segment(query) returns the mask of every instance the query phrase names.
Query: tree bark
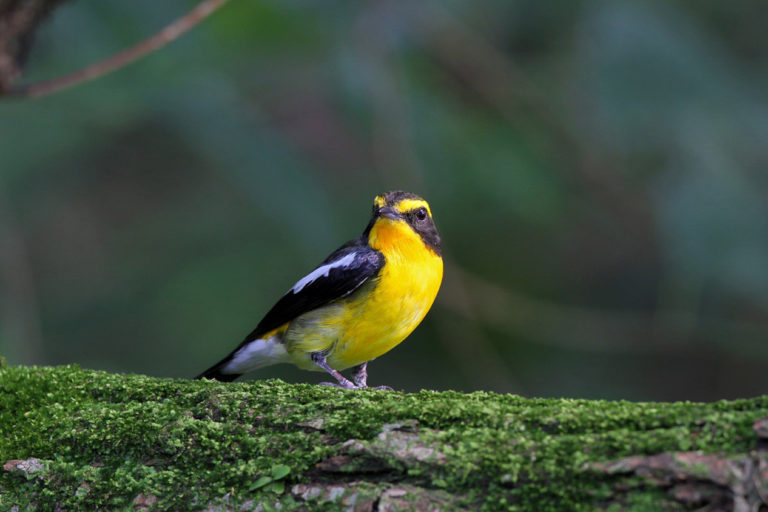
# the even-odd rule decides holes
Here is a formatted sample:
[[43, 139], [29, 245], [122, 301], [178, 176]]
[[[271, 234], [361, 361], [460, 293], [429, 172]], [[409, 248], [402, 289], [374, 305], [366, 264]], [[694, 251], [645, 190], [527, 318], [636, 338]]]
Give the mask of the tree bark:
[[0, 510], [345, 510], [360, 511], [419, 510], [713, 510], [758, 511], [768, 503], [768, 397], [710, 403], [639, 403], [561, 399], [533, 399], [492, 393], [351, 391], [271, 380], [236, 383], [164, 379], [84, 370], [74, 367], [4, 367], [0, 373]]

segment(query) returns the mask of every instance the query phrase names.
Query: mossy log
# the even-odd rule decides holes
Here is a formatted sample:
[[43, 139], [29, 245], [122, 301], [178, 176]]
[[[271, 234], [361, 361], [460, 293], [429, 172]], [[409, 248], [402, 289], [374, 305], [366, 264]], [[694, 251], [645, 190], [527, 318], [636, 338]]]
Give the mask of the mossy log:
[[492, 393], [353, 391], [270, 380], [235, 383], [163, 379], [86, 370], [75, 367], [4, 367], [0, 371], [0, 510], [380, 510], [718, 510], [757, 511], [768, 502], [768, 456], [762, 440], [768, 438], [768, 397], [710, 403], [641, 403], [563, 399], [534, 399]]

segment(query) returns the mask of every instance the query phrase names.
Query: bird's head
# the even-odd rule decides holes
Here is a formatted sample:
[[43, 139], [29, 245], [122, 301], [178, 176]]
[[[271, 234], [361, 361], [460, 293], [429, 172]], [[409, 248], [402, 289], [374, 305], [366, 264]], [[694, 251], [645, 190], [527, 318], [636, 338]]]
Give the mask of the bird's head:
[[373, 206], [372, 217], [364, 234], [367, 238], [370, 246], [379, 250], [391, 247], [395, 247], [417, 241], [423, 244], [437, 255], [441, 255], [440, 239], [433, 220], [429, 204], [422, 198], [412, 193], [401, 191], [392, 191], [375, 197]]

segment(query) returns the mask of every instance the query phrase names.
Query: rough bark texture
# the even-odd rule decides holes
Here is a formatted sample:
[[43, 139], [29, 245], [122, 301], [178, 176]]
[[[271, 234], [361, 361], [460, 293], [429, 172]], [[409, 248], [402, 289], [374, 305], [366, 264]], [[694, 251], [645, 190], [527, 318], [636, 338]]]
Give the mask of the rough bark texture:
[[491, 393], [351, 391], [275, 381], [232, 383], [162, 379], [133, 375], [116, 375], [70, 367], [3, 367], [0, 372], [0, 510], [360, 510], [713, 510], [760, 511], [768, 501], [768, 418], [768, 397], [710, 403], [640, 403], [555, 399], [533, 399]]
[[34, 34], [40, 24], [54, 8], [67, 0], [0, 0], [0, 93], [8, 89], [15, 80], [20, 76], [23, 65], [30, 48]]

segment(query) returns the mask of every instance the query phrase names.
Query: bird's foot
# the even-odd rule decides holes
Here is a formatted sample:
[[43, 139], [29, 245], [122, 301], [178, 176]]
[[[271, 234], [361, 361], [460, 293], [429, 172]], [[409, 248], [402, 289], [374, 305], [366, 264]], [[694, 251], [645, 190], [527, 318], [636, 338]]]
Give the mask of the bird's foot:
[[327, 382], [320, 383], [320, 385], [325, 385], [347, 389], [358, 389], [359, 387], [347, 379], [336, 370], [330, 367], [327, 363], [325, 354], [321, 352], [313, 352], [310, 357], [314, 363], [334, 377], [338, 382], [339, 384]]
[[352, 380], [356, 387], [361, 388], [367, 388], [367, 362], [366, 362], [354, 368]]
[[389, 391], [394, 391], [392, 387], [384, 385], [380, 386], [373, 387], [363, 386], [357, 386], [351, 383], [350, 382], [348, 386], [340, 383], [326, 382], [321, 382], [316, 385], [323, 386], [334, 387], [344, 389], [371, 389]]
[[329, 382], [322, 382], [318, 383], [319, 386], [323, 386], [334, 387], [344, 389], [358, 389], [360, 388], [356, 386], [347, 380], [345, 378], [346, 384], [340, 383], [342, 382], [337, 383]]
[[[325, 354], [321, 352], [315, 352], [311, 354], [311, 358], [314, 363], [334, 377], [339, 383], [325, 382], [318, 383], [320, 385], [348, 389], [364, 389], [368, 388], [367, 383], [367, 362], [355, 367], [351, 381], [347, 379], [336, 370], [330, 367], [327, 363]], [[372, 389], [393, 391], [393, 388], [386, 386], [378, 386]]]
[[[353, 373], [352, 380], [358, 389], [364, 388], [368, 388], [367, 383], [367, 362], [365, 362], [355, 368]], [[377, 386], [370, 389], [393, 391], [393, 388], [386, 386]]]

